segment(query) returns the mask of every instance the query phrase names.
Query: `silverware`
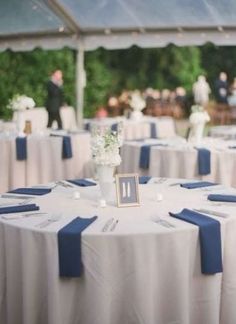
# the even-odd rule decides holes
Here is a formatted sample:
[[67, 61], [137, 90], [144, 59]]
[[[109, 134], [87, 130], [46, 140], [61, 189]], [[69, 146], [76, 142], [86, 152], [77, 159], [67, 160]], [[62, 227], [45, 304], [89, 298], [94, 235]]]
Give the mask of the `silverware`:
[[51, 224], [52, 223], [59, 221], [61, 219], [61, 215], [60, 214], [57, 214], [53, 215], [45, 221], [42, 222], [36, 225], [35, 226], [35, 227], [44, 228]]
[[156, 223], [168, 228], [175, 228], [176, 226], [169, 222], [159, 217], [157, 219], [156, 217], [153, 221]]
[[169, 184], [169, 186], [174, 186], [181, 185], [181, 183], [171, 183], [173, 184]]
[[32, 217], [39, 216], [47, 214], [48, 213], [43, 212], [45, 213], [41, 212], [38, 213], [36, 212], [32, 213], [25, 214], [15, 215], [8, 215], [2, 216], [3, 219], [8, 220], [12, 220], [21, 219], [29, 217]]
[[1, 197], [4, 198], [20, 199], [30, 199], [35, 198], [34, 195], [19, 195], [21, 194], [17, 195], [12, 194], [8, 193], [10, 194], [5, 193], [7, 194], [2, 194]]
[[32, 199], [27, 199], [21, 202], [16, 204], [14, 203], [6, 203], [0, 204], [0, 208], [3, 207], [12, 207], [24, 205], [30, 202]]
[[110, 229], [110, 231], [114, 231], [119, 221], [120, 220], [116, 220], [112, 225]]
[[101, 231], [104, 232], [106, 232], [111, 224], [113, 223], [114, 219], [115, 218], [112, 218], [108, 219], [108, 220], [103, 227]]
[[200, 212], [211, 215], [220, 217], [225, 218], [229, 216], [229, 214], [221, 212], [211, 210], [203, 209], [192, 209], [195, 211]]

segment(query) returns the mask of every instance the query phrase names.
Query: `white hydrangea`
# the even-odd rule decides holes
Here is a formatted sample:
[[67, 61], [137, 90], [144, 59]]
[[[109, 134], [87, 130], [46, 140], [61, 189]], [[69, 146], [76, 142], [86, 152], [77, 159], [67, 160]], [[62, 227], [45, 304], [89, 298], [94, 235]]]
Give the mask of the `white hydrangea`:
[[24, 95], [16, 95], [9, 101], [8, 108], [14, 110], [14, 111], [21, 110], [31, 109], [35, 107], [35, 103], [33, 99]]
[[98, 165], [108, 165], [113, 167], [118, 166], [121, 162], [121, 158], [119, 150], [122, 144], [121, 128], [119, 125], [118, 130], [118, 132], [111, 131], [111, 129], [110, 128], [104, 129], [93, 129], [92, 134], [92, 153], [94, 162]]
[[145, 101], [142, 97], [139, 91], [138, 92], [137, 90], [132, 93], [131, 98], [129, 102], [129, 103], [131, 107], [134, 111], [140, 111], [140, 112], [144, 109], [146, 105]]

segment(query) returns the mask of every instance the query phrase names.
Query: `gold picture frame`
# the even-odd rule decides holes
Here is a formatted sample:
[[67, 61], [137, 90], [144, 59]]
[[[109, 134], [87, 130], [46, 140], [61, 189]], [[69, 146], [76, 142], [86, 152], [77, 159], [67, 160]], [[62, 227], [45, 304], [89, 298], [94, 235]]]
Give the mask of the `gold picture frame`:
[[139, 177], [138, 174], [134, 173], [130, 173], [126, 174], [116, 174], [116, 186], [117, 202], [117, 206], [120, 207], [125, 207], [140, 206], [139, 189], [138, 185], [139, 181]]

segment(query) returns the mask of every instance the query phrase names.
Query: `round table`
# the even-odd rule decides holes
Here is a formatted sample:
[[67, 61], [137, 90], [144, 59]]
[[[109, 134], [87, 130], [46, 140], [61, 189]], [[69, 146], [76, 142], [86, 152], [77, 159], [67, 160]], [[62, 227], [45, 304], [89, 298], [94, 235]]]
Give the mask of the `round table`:
[[[198, 152], [194, 145], [188, 143], [183, 139], [174, 138], [176, 139], [162, 140], [156, 140], [152, 139], [143, 141], [126, 141], [121, 149], [122, 163], [119, 168], [119, 172], [127, 173], [134, 172], [138, 172], [139, 174], [166, 177], [179, 177], [189, 179], [199, 179], [212, 181], [222, 183], [231, 186], [236, 186], [236, 179], [234, 175], [236, 171], [236, 149], [233, 148], [236, 143], [232, 141], [227, 141], [211, 138], [206, 138], [203, 140], [202, 147], [209, 149], [211, 153], [211, 173], [207, 175], [199, 175], [198, 170]], [[160, 144], [164, 146], [155, 146], [151, 147], [149, 169], [144, 169], [140, 168], [139, 163], [141, 147], [148, 144]]]
[[[2, 214], [0, 221], [0, 322], [6, 324], [98, 324], [144, 324], [170, 323], [189, 324], [231, 324], [236, 322], [236, 310], [235, 306], [236, 294], [236, 224], [235, 205], [228, 203], [217, 204], [207, 200], [208, 190], [215, 193], [229, 192], [236, 194], [236, 189], [227, 189], [222, 186], [191, 190], [171, 185], [181, 180], [177, 179], [161, 179], [152, 178], [148, 184], [139, 186], [141, 202], [140, 207], [132, 207], [119, 208], [113, 203], [104, 208], [99, 207], [97, 201], [100, 195], [98, 186], [69, 188], [57, 187], [49, 194], [31, 200], [40, 206], [40, 211], [50, 213], [46, 215], [14, 219], [4, 219]], [[200, 206], [229, 214], [227, 218], [212, 217], [221, 223], [221, 236], [223, 255], [223, 274], [205, 275], [201, 273], [200, 262], [199, 229], [195, 225], [170, 217], [167, 212], [179, 211], [183, 208], [195, 208]], [[81, 235], [82, 249], [83, 275], [79, 278], [59, 278], [57, 232], [77, 216], [90, 217], [98, 215], [97, 220], [84, 230]], [[40, 230], [37, 225], [55, 213], [61, 213], [61, 219]], [[114, 230], [101, 231], [110, 217], [119, 222]], [[174, 227], [166, 227], [156, 221], [160, 216]], [[72, 199], [74, 190], [80, 191], [81, 199]], [[157, 192], [162, 193], [164, 198], [160, 203], [156, 199]], [[5, 203], [6, 199], [0, 198], [0, 204]]]
[[236, 125], [228, 125], [226, 126], [216, 126], [211, 128], [209, 134], [211, 137], [215, 137], [227, 139], [236, 139]]
[[123, 136], [125, 140], [128, 140], [144, 138], [149, 138], [153, 137], [153, 125], [155, 128], [155, 132], [158, 138], [172, 137], [176, 136], [176, 132], [174, 119], [170, 117], [153, 117], [145, 116], [139, 121], [135, 121], [124, 117], [110, 118], [106, 118], [84, 119], [84, 125], [90, 130], [92, 126], [96, 126], [101, 128], [111, 126], [116, 124], [122, 121], [123, 127]]
[[91, 137], [88, 132], [77, 132], [79, 133], [70, 134], [72, 150], [72, 158], [68, 159], [62, 159], [62, 137], [60, 136], [56, 137], [47, 135], [32, 134], [27, 137], [27, 159], [23, 161], [18, 161], [16, 157], [16, 135], [5, 135], [4, 133], [0, 134], [0, 190], [2, 192], [15, 188], [24, 186], [28, 186], [51, 181], [81, 177], [92, 176], [93, 172], [93, 168], [91, 165], [91, 156], [90, 141]]

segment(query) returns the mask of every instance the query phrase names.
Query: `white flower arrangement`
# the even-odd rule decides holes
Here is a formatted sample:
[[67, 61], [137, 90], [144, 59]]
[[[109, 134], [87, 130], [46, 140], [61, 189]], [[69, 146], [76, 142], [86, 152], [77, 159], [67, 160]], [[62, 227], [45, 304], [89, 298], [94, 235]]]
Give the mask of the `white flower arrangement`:
[[35, 107], [35, 103], [33, 99], [24, 95], [15, 95], [9, 102], [7, 108], [10, 109], [14, 111], [22, 111], [27, 109], [31, 109]]
[[144, 109], [146, 105], [145, 101], [142, 97], [139, 91], [138, 92], [137, 90], [132, 93], [131, 98], [129, 102], [130, 105], [133, 110], [136, 111], [140, 112]]
[[205, 111], [203, 107], [198, 105], [193, 105], [191, 108], [192, 113], [191, 114], [189, 120], [192, 125], [204, 123], [206, 123], [210, 121], [210, 117], [207, 111]]
[[121, 124], [118, 124], [118, 131], [116, 132], [111, 130], [111, 128], [104, 128], [102, 129], [98, 127], [94, 127], [92, 130], [92, 153], [95, 164], [100, 165], [104, 165], [114, 167], [120, 165], [121, 161], [121, 157], [119, 151], [120, 146], [121, 147], [122, 143], [121, 128], [122, 130]]

